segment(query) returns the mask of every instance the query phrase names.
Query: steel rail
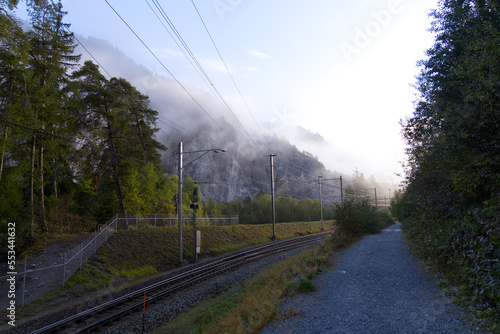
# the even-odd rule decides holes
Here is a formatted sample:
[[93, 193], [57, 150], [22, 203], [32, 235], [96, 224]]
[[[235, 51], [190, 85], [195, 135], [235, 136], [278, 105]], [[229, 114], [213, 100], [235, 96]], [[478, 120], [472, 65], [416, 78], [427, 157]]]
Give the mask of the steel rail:
[[[145, 303], [148, 305], [169, 295], [210, 278], [250, 263], [278, 253], [318, 243], [324, 240], [331, 232], [328, 231], [294, 238], [277, 241], [263, 245], [257, 246], [247, 250], [237, 252], [225, 257], [186, 271], [150, 285], [146, 287], [146, 290], [154, 294], [147, 297]], [[104, 324], [113, 321], [122, 317], [137, 309], [143, 308], [144, 302], [144, 289], [140, 289], [125, 295], [88, 309], [84, 311], [61, 320], [32, 332], [33, 334], [44, 333], [52, 333], [70, 326], [75, 323], [84, 321], [106, 311], [108, 311], [136, 298], [142, 299], [109, 315], [77, 328], [72, 333], [88, 332], [100, 327]]]

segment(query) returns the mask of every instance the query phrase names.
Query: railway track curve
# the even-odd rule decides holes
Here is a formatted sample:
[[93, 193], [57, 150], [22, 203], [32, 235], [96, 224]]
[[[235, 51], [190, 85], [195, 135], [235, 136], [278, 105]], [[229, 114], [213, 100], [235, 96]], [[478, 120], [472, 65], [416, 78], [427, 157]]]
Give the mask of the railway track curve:
[[208, 279], [276, 254], [322, 242], [332, 231], [323, 232], [269, 243], [234, 253], [214, 261], [199, 266], [147, 286], [143, 289], [139, 289], [55, 322], [33, 331], [30, 333], [86, 333], [95, 331], [102, 327], [144, 307], [157, 302], [175, 293], [202, 282]]

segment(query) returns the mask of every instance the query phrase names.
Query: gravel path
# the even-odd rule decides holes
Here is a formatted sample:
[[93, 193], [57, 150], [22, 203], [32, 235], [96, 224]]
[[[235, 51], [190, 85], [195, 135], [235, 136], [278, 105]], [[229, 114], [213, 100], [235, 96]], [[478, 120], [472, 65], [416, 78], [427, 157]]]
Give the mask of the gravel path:
[[[92, 232], [91, 234], [83, 234], [72, 237], [69, 241], [53, 243], [38, 251], [36, 256], [26, 260], [27, 266], [27, 270], [24, 293], [25, 291], [24, 299], [25, 303], [35, 300], [62, 285], [63, 274], [66, 282], [80, 267], [80, 256], [76, 256], [84, 246], [89, 246], [83, 250], [81, 258], [83, 263], [94, 254], [94, 245], [92, 242], [95, 236]], [[15, 300], [18, 307], [22, 305], [23, 295], [22, 296], [23, 284], [24, 261], [18, 260], [16, 264], [16, 298]], [[9, 290], [10, 286], [7, 280], [8, 276], [3, 276], [0, 280], [0, 309], [4, 309], [8, 307], [10, 301], [8, 298], [4, 298]], [[0, 276], [4, 275], [8, 272], [6, 263], [0, 263]], [[105, 237], [102, 233], [97, 239], [96, 249], [104, 242]], [[63, 265], [65, 261], [65, 256], [67, 261], [65, 266]], [[62, 273], [65, 268], [65, 274]]]
[[437, 333], [481, 333], [473, 324], [465, 320], [466, 314], [441, 291], [433, 280], [422, 274], [417, 261], [408, 250], [406, 240], [402, 234], [400, 224], [395, 224], [380, 234], [365, 237], [345, 252], [340, 259], [335, 260], [338, 264], [335, 268], [325, 271], [314, 280], [318, 291], [310, 294], [298, 294], [285, 300], [281, 306], [284, 320], [270, 324], [260, 334], [291, 333]]

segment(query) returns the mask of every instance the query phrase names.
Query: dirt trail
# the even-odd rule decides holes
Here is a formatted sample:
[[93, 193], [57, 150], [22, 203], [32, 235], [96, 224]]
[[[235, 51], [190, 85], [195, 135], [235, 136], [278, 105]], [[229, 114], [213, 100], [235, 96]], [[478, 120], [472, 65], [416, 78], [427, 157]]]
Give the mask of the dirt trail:
[[[62, 266], [66, 255], [67, 262], [72, 257], [79, 252], [81, 246], [84, 246], [94, 238], [94, 234], [86, 234], [72, 237], [70, 241], [55, 242], [39, 252], [35, 257], [27, 259], [27, 272], [26, 277], [24, 302], [26, 303], [37, 299], [61, 285], [63, 280], [63, 268], [66, 268], [65, 280], [80, 267], [80, 256], [75, 257], [66, 267]], [[9, 285], [6, 278], [2, 278], [0, 282], [0, 308], [3, 310], [8, 306], [9, 300], [7, 296]], [[16, 276], [16, 305], [20, 306], [22, 302], [23, 275], [21, 274]], [[93, 254], [94, 248], [92, 245], [82, 253], [82, 263]], [[17, 273], [24, 272], [24, 260], [17, 260], [16, 265]], [[7, 274], [7, 267], [4, 262], [0, 266], [0, 275], [3, 276]], [[46, 267], [52, 267], [49, 269], [39, 270]]]
[[367, 236], [343, 253], [340, 259], [334, 259], [338, 264], [336, 268], [325, 271], [314, 280], [318, 290], [311, 294], [300, 294], [287, 299], [281, 306], [284, 316], [283, 321], [274, 323], [263, 330], [262, 334], [281, 333], [405, 333], [461, 333], [482, 333], [474, 324], [466, 320], [467, 315], [440, 290], [433, 279], [423, 274], [418, 262], [408, 249], [406, 240], [402, 234], [400, 224], [395, 224], [380, 234]]

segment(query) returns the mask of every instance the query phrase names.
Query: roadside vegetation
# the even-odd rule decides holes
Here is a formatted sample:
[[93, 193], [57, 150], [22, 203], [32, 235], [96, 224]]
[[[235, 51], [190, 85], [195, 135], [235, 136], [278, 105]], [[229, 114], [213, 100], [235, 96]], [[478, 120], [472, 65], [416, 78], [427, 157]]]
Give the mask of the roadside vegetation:
[[[127, 214], [176, 214], [178, 202], [178, 177], [165, 169], [162, 155], [167, 149], [159, 140], [158, 111], [152, 109], [149, 98], [122, 77], [106, 77], [100, 67], [91, 61], [81, 62], [81, 55], [74, 52], [78, 43], [65, 20], [66, 14], [60, 1], [24, 1], [29, 18], [29, 29], [15, 17], [15, 10], [23, 1], [13, 0], [0, 0], [0, 149], [0, 231], [7, 231], [8, 223], [15, 224], [16, 251], [18, 255], [43, 239], [56, 235], [67, 235], [90, 232], [118, 213], [124, 218]], [[239, 215], [241, 223], [257, 224], [270, 223], [271, 197], [262, 192], [256, 196], [221, 204], [209, 199], [200, 205], [199, 214], [217, 215], [222, 214]], [[276, 202], [277, 222], [320, 220], [320, 199], [295, 198], [279, 195]], [[346, 194], [358, 195], [355, 188], [373, 188], [377, 186], [374, 178], [365, 181], [362, 174], [356, 170], [355, 177], [345, 179]], [[189, 215], [192, 192], [196, 181], [187, 177], [184, 181], [182, 212]], [[0, 233], [0, 248], [7, 249], [7, 233]], [[332, 219], [332, 206], [324, 206], [324, 219]], [[0, 252], [0, 261], [5, 261], [7, 252]], [[125, 219], [121, 228], [127, 228]]]
[[[280, 311], [280, 304], [283, 298], [291, 294], [300, 293], [309, 293], [315, 291], [314, 277], [318, 275], [331, 266], [331, 257], [334, 252], [346, 248], [365, 234], [377, 233], [394, 222], [388, 213], [378, 211], [363, 200], [346, 201], [334, 211], [336, 217], [341, 217], [342, 221], [335, 233], [324, 243], [309, 249], [280, 262], [246, 282], [240, 287], [224, 292], [174, 319], [165, 324], [165, 326], [155, 331], [156, 334], [177, 332], [188, 333], [255, 333], [262, 329], [273, 320], [280, 317], [294, 314], [293, 308]], [[356, 226], [353, 230], [348, 226]]]
[[434, 22], [431, 29], [435, 34], [435, 45], [427, 51], [427, 58], [420, 63], [421, 71], [416, 86], [420, 94], [412, 117], [403, 122], [403, 133], [408, 145], [408, 158], [405, 187], [392, 198], [392, 213], [401, 222], [416, 251], [443, 275], [442, 281], [460, 300], [480, 317], [490, 320], [492, 329], [500, 328], [500, 249], [500, 96], [499, 92], [500, 72], [500, 8], [497, 1], [462, 1], [440, 1], [439, 7], [433, 14]]
[[[83, 265], [82, 270], [77, 272], [66, 282], [65, 287], [59, 287], [38, 300], [28, 303], [24, 307], [17, 310], [17, 315], [22, 319], [51, 310], [56, 311], [63, 305], [78, 303], [95, 298], [101, 295], [117, 291], [154, 278], [163, 272], [174, 268], [178, 261], [177, 229], [161, 227], [135, 230], [119, 231], [113, 234], [105, 245], [98, 249], [97, 253], [93, 256]], [[271, 241], [272, 227], [269, 223], [259, 225], [207, 226], [198, 228], [202, 231], [202, 252], [199, 256], [200, 260], [208, 256], [215, 256]], [[321, 222], [300, 222], [296, 223], [276, 224], [276, 234], [278, 239], [282, 239], [319, 232], [321, 231]], [[191, 255], [192, 247], [192, 231], [190, 227], [185, 227], [183, 252], [187, 263]], [[335, 225], [333, 221], [324, 221], [324, 230], [336, 230]]]
[[334, 218], [341, 234], [357, 237], [367, 234], [372, 234], [380, 232], [381, 229], [392, 224], [393, 220], [389, 214], [385, 211], [380, 211], [370, 204], [369, 200], [361, 199], [354, 199], [344, 202], [343, 205], [337, 207], [334, 213]]
[[[275, 265], [239, 287], [234, 287], [220, 292], [197, 308], [169, 322], [167, 332], [173, 328], [183, 327], [193, 333], [212, 333], [227, 332], [228, 328], [243, 328], [245, 332], [252, 332], [262, 327], [280, 315], [279, 306], [281, 299], [290, 294], [315, 291], [314, 277], [330, 266], [330, 257], [334, 251], [345, 248], [366, 233], [376, 233], [382, 228], [392, 223], [388, 213], [380, 213], [363, 201], [348, 202], [338, 207], [334, 214], [339, 217], [348, 209], [350, 213], [357, 213], [341, 219], [342, 223], [338, 224], [334, 221], [324, 221], [324, 229], [336, 231], [325, 243], [311, 248]], [[20, 319], [28, 320], [33, 316], [59, 310], [62, 305], [77, 304], [154, 278], [162, 272], [174, 268], [177, 261], [177, 228], [161, 228], [117, 231], [83, 267], [81, 271], [72, 276], [65, 286], [56, 289], [40, 299], [29, 303], [17, 311]], [[222, 254], [269, 241], [272, 234], [272, 226], [267, 224], [212, 227], [199, 227], [202, 232], [202, 253], [199, 259]], [[321, 222], [277, 223], [276, 232], [278, 239], [283, 239], [321, 231]], [[186, 227], [184, 235], [184, 255], [189, 258], [192, 246], [190, 228]], [[360, 217], [373, 223], [364, 225], [361, 229], [350, 230], [344, 226], [354, 225]]]

